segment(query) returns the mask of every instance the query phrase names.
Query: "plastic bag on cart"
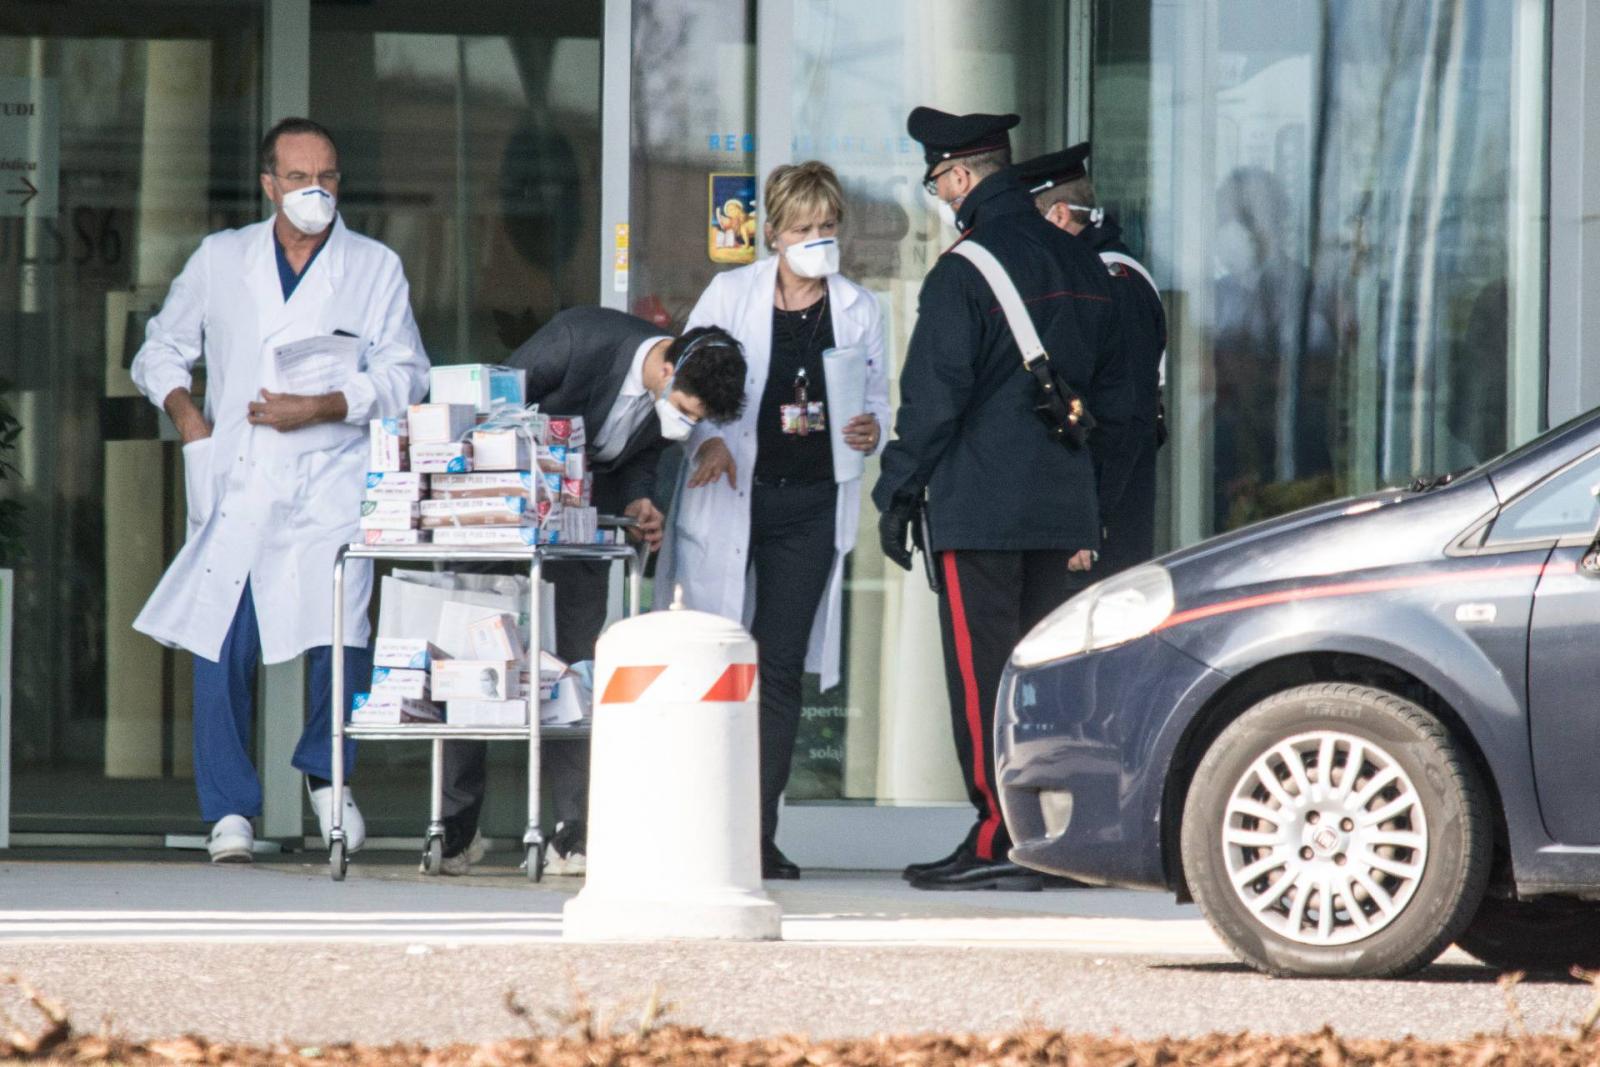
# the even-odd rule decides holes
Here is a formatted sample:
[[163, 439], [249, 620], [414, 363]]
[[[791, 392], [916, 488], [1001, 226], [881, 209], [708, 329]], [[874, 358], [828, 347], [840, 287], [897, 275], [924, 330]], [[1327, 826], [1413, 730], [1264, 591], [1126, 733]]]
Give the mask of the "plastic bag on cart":
[[590, 716], [592, 704], [592, 674], [578, 672], [579, 664], [567, 665], [553, 655], [547, 653], [540, 657], [540, 694], [539, 713], [541, 723], [547, 725], [566, 725], [582, 722]]
[[[464, 628], [476, 620], [508, 612], [518, 619], [523, 642], [527, 641], [526, 595], [529, 579], [524, 576], [467, 574], [448, 572], [398, 570], [382, 579], [380, 590], [378, 637], [427, 638], [448, 655], [471, 658], [470, 644]], [[547, 651], [555, 649], [554, 587], [545, 581], [541, 601], [541, 646]], [[448, 621], [449, 631], [441, 633], [441, 623]], [[446, 605], [455, 604], [447, 613]]]

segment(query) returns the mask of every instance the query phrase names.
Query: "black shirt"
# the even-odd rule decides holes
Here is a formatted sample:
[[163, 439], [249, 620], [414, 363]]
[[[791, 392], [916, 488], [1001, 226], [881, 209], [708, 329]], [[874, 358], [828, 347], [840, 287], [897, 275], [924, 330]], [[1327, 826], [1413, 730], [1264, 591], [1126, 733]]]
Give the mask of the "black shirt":
[[827, 418], [826, 389], [821, 355], [835, 344], [826, 294], [806, 309], [791, 311], [774, 308], [771, 357], [767, 379], [758, 414], [756, 479], [761, 482], [785, 481], [813, 483], [833, 480], [832, 455], [829, 430], [825, 428], [805, 434], [783, 433], [781, 406], [797, 404], [796, 380], [804, 370], [807, 402], [821, 402]]

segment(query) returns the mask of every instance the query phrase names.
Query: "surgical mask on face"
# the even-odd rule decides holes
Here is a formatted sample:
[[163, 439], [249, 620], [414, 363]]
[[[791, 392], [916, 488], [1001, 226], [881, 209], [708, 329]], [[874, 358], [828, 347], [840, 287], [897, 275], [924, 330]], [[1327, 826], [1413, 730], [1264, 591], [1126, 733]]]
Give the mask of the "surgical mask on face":
[[1104, 217], [1104, 209], [1099, 207], [1092, 207], [1075, 204], [1066, 204], [1067, 208], [1071, 211], [1088, 215], [1088, 225], [1098, 227], [1102, 224]]
[[654, 407], [659, 421], [662, 435], [666, 440], [677, 442], [689, 438], [696, 422], [672, 404], [666, 392], [654, 401]]
[[308, 235], [320, 234], [330, 225], [335, 216], [336, 200], [333, 194], [319, 186], [314, 185], [285, 193], [282, 199], [282, 209], [284, 214], [297, 229]]
[[784, 257], [791, 269], [798, 275], [805, 278], [818, 278], [837, 273], [839, 269], [840, 252], [837, 239], [829, 237], [789, 245], [784, 251]]
[[960, 234], [960, 228], [957, 218], [955, 207], [950, 203], [941, 199], [938, 203], [938, 214], [943, 223]]

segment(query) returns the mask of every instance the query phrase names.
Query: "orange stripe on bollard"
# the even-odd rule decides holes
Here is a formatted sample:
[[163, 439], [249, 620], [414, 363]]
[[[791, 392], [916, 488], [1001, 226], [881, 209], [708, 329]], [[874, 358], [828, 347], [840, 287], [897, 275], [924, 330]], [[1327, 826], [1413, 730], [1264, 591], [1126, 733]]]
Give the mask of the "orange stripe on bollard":
[[600, 703], [627, 703], [636, 702], [645, 691], [666, 669], [666, 665], [630, 666], [617, 668], [609, 679]]
[[702, 698], [702, 702], [740, 702], [749, 698], [757, 677], [757, 665], [752, 663], [729, 665], [720, 678]]

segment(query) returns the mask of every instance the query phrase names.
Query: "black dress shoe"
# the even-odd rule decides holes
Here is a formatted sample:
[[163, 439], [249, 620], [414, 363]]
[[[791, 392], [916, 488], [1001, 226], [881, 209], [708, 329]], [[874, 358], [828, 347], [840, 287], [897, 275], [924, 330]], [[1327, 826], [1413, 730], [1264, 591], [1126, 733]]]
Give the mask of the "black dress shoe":
[[964, 840], [952, 853], [938, 860], [909, 864], [902, 870], [902, 878], [907, 881], [911, 881], [940, 869], [948, 867], [971, 857], [971, 851]]
[[800, 868], [790, 860], [774, 845], [763, 845], [762, 854], [762, 880], [798, 880], [801, 875]]
[[971, 855], [962, 861], [936, 870], [912, 880], [911, 885], [915, 889], [952, 891], [971, 890], [997, 890], [1034, 892], [1042, 890], [1044, 880], [1041, 874], [1005, 860], [984, 860]]

